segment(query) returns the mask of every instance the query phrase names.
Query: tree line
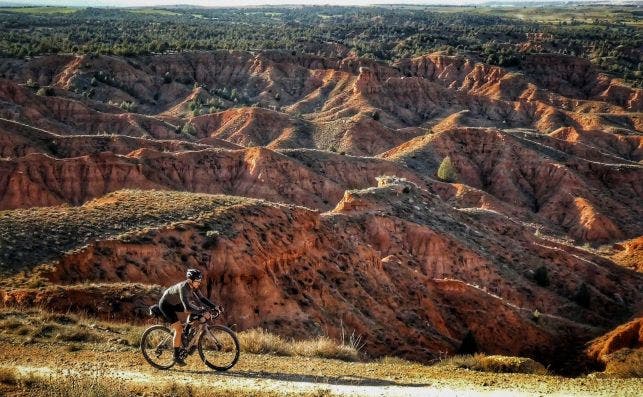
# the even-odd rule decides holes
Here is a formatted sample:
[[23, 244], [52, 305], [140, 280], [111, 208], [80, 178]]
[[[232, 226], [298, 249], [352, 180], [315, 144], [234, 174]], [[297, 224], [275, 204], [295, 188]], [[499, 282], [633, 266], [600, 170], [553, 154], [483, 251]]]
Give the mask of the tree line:
[[[85, 8], [73, 13], [45, 15], [0, 11], [0, 56], [23, 58], [46, 54], [69, 53], [92, 53], [128, 56], [177, 51], [226, 49], [236, 50], [283, 49], [336, 57], [338, 47], [362, 56], [384, 61], [393, 61], [438, 50], [446, 50], [452, 53], [460, 51], [478, 55], [482, 61], [501, 66], [519, 68], [524, 53], [537, 52], [568, 54], [588, 59], [601, 69], [638, 86], [643, 86], [642, 56], [643, 40], [640, 29], [633, 25], [598, 19], [589, 24], [576, 22], [540, 23], [497, 15], [471, 12], [436, 12], [430, 8], [309, 6], [311, 7], [219, 8], [173, 8], [154, 10], [142, 13], [126, 9]], [[541, 34], [546, 40], [527, 40], [528, 35]]]

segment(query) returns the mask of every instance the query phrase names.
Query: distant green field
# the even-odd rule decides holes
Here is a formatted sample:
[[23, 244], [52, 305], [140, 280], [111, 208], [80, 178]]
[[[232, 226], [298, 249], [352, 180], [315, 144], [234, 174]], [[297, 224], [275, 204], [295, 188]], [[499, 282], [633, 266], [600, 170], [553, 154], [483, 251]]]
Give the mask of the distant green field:
[[164, 15], [168, 16], [177, 15], [182, 15], [179, 13], [173, 12], [168, 10], [151, 8], [137, 8], [135, 9], [126, 9], [127, 11], [138, 14], [159, 15]]
[[448, 13], [459, 13], [464, 12], [473, 13], [481, 15], [498, 16], [509, 18], [517, 18], [525, 21], [547, 23], [568, 22], [573, 19], [579, 22], [592, 22], [596, 19], [602, 21], [614, 22], [619, 21], [627, 22], [631, 24], [639, 24], [641, 19], [635, 15], [634, 10], [628, 7], [602, 7], [598, 6], [586, 7], [513, 7], [467, 6], [428, 6], [426, 9], [437, 12]]
[[0, 12], [22, 13], [27, 14], [71, 14], [76, 12], [82, 9], [77, 7], [53, 7], [43, 6], [41, 7], [4, 7], [0, 8]]

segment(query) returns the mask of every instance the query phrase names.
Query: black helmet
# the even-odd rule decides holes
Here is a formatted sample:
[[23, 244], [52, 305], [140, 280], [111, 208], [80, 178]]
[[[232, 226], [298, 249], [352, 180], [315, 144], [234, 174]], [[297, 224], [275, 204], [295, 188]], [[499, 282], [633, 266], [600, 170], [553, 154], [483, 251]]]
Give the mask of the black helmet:
[[186, 273], [186, 278], [191, 280], [193, 281], [197, 280], [201, 280], [203, 277], [203, 276], [201, 271], [197, 269], [188, 269]]

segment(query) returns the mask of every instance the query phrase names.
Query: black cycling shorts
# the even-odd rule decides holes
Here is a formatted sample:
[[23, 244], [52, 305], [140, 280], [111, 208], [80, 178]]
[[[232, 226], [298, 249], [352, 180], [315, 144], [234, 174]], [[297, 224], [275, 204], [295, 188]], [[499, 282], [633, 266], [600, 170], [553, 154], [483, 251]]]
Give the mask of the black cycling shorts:
[[164, 301], [160, 301], [159, 307], [161, 311], [170, 324], [173, 324], [179, 321], [177, 313], [185, 311], [182, 304], [174, 305], [168, 303]]

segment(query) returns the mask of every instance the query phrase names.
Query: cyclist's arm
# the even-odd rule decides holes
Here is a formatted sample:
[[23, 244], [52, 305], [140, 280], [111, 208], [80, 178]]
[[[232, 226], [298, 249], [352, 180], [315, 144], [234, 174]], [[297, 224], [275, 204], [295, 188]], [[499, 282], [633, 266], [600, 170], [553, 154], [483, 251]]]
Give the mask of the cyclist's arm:
[[185, 283], [180, 289], [179, 294], [181, 302], [184, 308], [184, 311], [189, 312], [197, 312], [201, 310], [202, 309], [192, 304], [189, 299], [189, 287], [187, 283]]
[[195, 294], [199, 299], [201, 302], [202, 303], [208, 307], [212, 308], [216, 308], [217, 306], [207, 298], [203, 295], [202, 295], [200, 291], [196, 290], [195, 293]]

